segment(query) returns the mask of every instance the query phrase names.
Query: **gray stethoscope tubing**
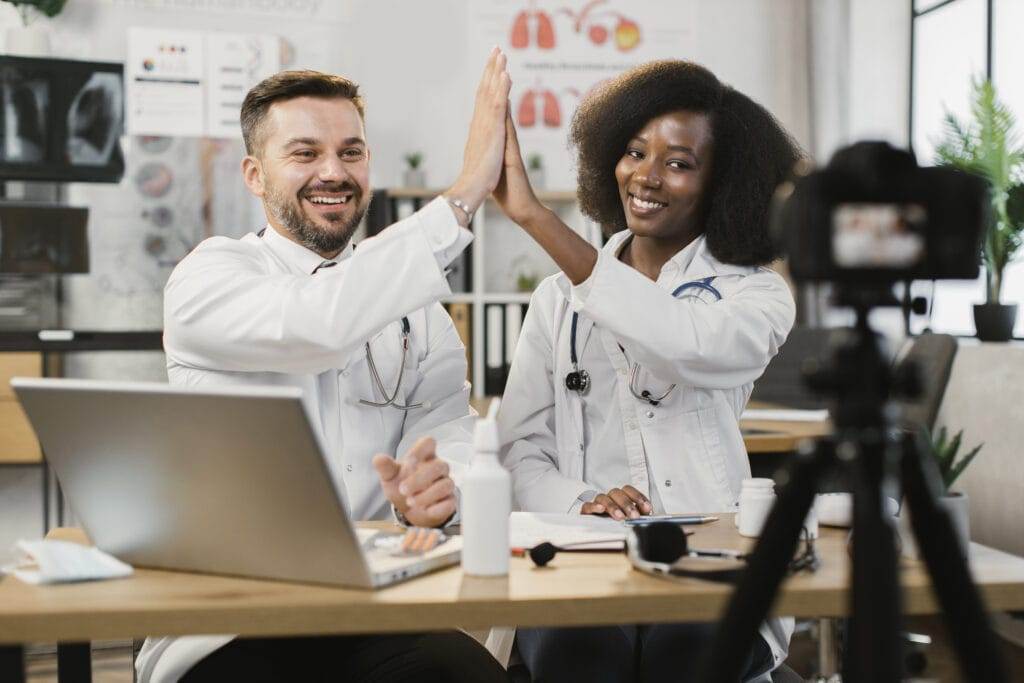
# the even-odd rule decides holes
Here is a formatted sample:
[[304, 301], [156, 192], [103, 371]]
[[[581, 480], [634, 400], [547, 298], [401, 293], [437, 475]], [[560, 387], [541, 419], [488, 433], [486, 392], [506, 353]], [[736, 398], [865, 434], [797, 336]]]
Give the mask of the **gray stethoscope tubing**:
[[[584, 395], [590, 386], [590, 377], [588, 372], [579, 368], [576, 343], [578, 320], [578, 312], [573, 312], [572, 316], [570, 338], [570, 359], [573, 369], [565, 378], [566, 388]], [[640, 367], [639, 363], [633, 362], [631, 370], [629, 388], [632, 395], [637, 399], [655, 406], [669, 396], [677, 385], [673, 384], [660, 396], [654, 398], [648, 390], [638, 390], [638, 379]], [[709, 292], [714, 296], [717, 301], [722, 299], [721, 293], [711, 284], [715, 276], [683, 283], [672, 292], [673, 297], [677, 298], [688, 289], [697, 289]]]
[[367, 406], [384, 408], [389, 406], [404, 411], [415, 409], [423, 406], [423, 402], [412, 404], [401, 404], [396, 401], [401, 389], [409, 343], [409, 336], [411, 327], [407, 317], [403, 316], [401, 320], [402, 338], [402, 357], [393, 393], [389, 396], [385, 388], [373, 358], [369, 342], [365, 343], [367, 361], [372, 377], [377, 388], [385, 399], [383, 402], [375, 402], [360, 398], [359, 403]]
[[[401, 320], [402, 352], [402, 358], [393, 393], [389, 396], [384, 386], [373, 357], [369, 342], [365, 344], [367, 361], [372, 377], [377, 388], [386, 401], [381, 402], [375, 402], [363, 399], [358, 400], [361, 405], [384, 408], [390, 406], [402, 411], [406, 411], [422, 407], [424, 403], [406, 404], [396, 403], [403, 381], [404, 369], [408, 351], [411, 326], [407, 316], [403, 316]], [[335, 266], [337, 262], [325, 261], [313, 271], [314, 275], [320, 268], [327, 268]], [[258, 237], [262, 238], [266, 230], [265, 227], [257, 233]]]

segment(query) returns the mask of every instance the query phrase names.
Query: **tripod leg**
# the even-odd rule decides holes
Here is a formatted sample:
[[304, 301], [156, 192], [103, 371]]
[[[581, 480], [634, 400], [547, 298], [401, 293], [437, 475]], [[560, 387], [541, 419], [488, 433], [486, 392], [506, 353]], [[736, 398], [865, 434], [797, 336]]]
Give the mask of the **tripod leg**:
[[1008, 681], [1009, 674], [977, 588], [972, 581], [967, 561], [959, 546], [948, 514], [938, 506], [933, 488], [929, 484], [922, 457], [911, 434], [904, 438], [902, 457], [903, 486], [915, 538], [929, 573], [965, 678], [971, 681]]
[[832, 443], [822, 440], [811, 450], [798, 453], [795, 464], [789, 469], [789, 481], [780, 493], [766, 522], [754, 551], [720, 622], [708, 657], [704, 663], [703, 673], [697, 680], [730, 683], [738, 682], [744, 673], [741, 669], [752, 647], [759, 627], [769, 612], [780, 584], [794, 555], [802, 528], [817, 488], [817, 484], [826, 465], [832, 462]]
[[[887, 464], [892, 461], [892, 448], [899, 446], [886, 441], [881, 430], [873, 430], [879, 437], [873, 441], [867, 438], [858, 445], [849, 440], [836, 447], [841, 459], [852, 460], [855, 466], [851, 618], [849, 624], [849, 639], [844, 658], [843, 678], [850, 681], [899, 682], [902, 676], [902, 658], [900, 631], [900, 597], [893, 527], [883, 516], [882, 486]], [[843, 453], [844, 449], [858, 449], [864, 452]]]

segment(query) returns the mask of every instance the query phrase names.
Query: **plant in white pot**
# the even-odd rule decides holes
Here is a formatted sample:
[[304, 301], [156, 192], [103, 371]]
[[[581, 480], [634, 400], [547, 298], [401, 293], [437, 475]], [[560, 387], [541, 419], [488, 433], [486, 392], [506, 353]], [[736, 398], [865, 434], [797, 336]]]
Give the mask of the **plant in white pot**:
[[50, 44], [48, 28], [36, 21], [41, 15], [50, 18], [57, 16], [64, 8], [67, 0], [1, 0], [12, 5], [17, 9], [22, 21], [22, 26], [9, 28], [6, 33], [5, 52], [9, 54], [28, 56], [46, 56], [50, 54]]
[[984, 341], [1008, 341], [1011, 337], [1017, 313], [1017, 304], [1003, 304], [1000, 299], [1005, 268], [1017, 254], [1024, 238], [1024, 153], [1013, 112], [997, 98], [994, 86], [989, 80], [976, 79], [972, 82], [971, 119], [964, 123], [947, 111], [945, 119], [945, 131], [936, 151], [939, 163], [952, 166], [984, 178], [989, 185], [992, 212], [984, 243], [982, 258], [986, 271], [986, 303], [973, 307], [978, 338]]
[[[963, 435], [962, 429], [950, 439], [945, 427], [941, 427], [936, 435], [926, 428], [922, 430], [922, 437], [920, 442], [934, 461], [942, 479], [942, 495], [937, 502], [948, 513], [961, 546], [966, 554], [969, 547], [970, 533], [968, 496], [964, 493], [952, 491], [952, 486], [976, 457], [984, 444], [979, 444], [965, 454], [960, 454]], [[908, 533], [903, 533], [905, 554], [917, 558], [917, 545], [908, 542]], [[901, 519], [901, 530], [909, 532], [908, 520]]]
[[426, 184], [426, 180], [425, 171], [421, 167], [424, 155], [420, 152], [412, 152], [403, 156], [408, 168], [404, 171], [404, 186], [410, 188], [423, 188]]
[[527, 173], [531, 186], [536, 190], [543, 190], [545, 187], [545, 173], [544, 169], [543, 158], [540, 153], [530, 153], [527, 158]]

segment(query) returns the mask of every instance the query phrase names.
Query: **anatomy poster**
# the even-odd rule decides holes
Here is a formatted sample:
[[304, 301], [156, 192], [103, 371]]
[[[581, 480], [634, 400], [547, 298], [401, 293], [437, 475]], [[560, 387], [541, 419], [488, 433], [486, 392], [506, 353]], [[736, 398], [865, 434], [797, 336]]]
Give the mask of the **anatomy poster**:
[[524, 156], [539, 155], [547, 180], [548, 189], [570, 189], [576, 186], [567, 143], [569, 124], [581, 98], [595, 85], [639, 63], [660, 58], [687, 58], [694, 28], [694, 3], [690, 0], [669, 3], [629, 0], [476, 0], [470, 6], [469, 25], [476, 57], [481, 61], [493, 45], [498, 45], [508, 54], [513, 86], [511, 101]]
[[134, 27], [129, 30], [127, 67], [128, 103], [127, 127], [130, 134], [141, 135], [237, 138], [240, 134], [239, 111], [245, 94], [252, 86], [281, 68], [282, 41], [274, 35], [191, 31], [180, 31]]

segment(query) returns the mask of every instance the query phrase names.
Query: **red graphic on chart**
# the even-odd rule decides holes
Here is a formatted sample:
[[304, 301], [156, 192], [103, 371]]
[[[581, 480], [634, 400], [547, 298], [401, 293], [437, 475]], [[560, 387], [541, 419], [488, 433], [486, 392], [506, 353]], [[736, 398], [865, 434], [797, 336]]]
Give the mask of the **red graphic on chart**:
[[[608, 9], [597, 11], [598, 6], [607, 4], [608, 0], [591, 0], [577, 12], [567, 7], [560, 8], [554, 12], [555, 17], [565, 15], [570, 19], [572, 30], [578, 34], [583, 34], [595, 45], [600, 46], [606, 43], [614, 43], [618, 50], [625, 52], [632, 50], [641, 43], [641, 34], [638, 23], [616, 11]], [[511, 48], [524, 49], [532, 45], [542, 49], [553, 49], [557, 42], [553, 18], [548, 12], [535, 9], [532, 2], [529, 9], [520, 11], [513, 20], [510, 36]]]
[[[549, 88], [543, 88], [539, 83], [535, 88], [527, 89], [520, 98], [516, 110], [516, 121], [521, 128], [529, 128], [538, 125], [541, 121], [545, 127], [558, 128], [562, 123], [562, 106], [558, 97], [568, 95], [578, 99], [580, 94], [575, 88], [566, 88], [557, 94]], [[539, 109], [541, 118], [537, 119]]]

